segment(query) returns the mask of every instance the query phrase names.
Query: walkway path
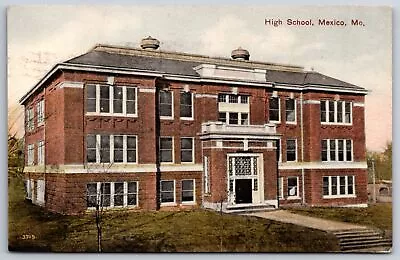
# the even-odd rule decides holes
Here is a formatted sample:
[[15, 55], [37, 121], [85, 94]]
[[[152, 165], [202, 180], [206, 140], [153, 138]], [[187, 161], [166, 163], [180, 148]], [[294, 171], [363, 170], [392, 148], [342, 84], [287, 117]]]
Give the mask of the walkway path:
[[312, 217], [291, 213], [285, 210], [278, 210], [274, 211], [267, 211], [261, 212], [245, 213], [241, 215], [254, 216], [263, 218], [297, 225], [325, 231], [331, 231], [329, 232], [340, 230], [366, 229], [368, 227], [359, 225], [329, 220], [313, 217]]

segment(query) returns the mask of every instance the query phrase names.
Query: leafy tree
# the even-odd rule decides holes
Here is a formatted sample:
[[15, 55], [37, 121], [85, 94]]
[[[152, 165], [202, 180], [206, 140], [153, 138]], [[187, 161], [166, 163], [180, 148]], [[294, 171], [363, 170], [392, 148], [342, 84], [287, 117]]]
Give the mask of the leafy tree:
[[374, 163], [375, 171], [375, 175], [376, 181], [383, 180], [392, 180], [392, 143], [388, 143], [387, 146], [384, 151], [380, 153], [376, 152], [367, 152], [368, 167], [369, 175], [369, 181], [371, 184], [373, 174], [372, 167]]

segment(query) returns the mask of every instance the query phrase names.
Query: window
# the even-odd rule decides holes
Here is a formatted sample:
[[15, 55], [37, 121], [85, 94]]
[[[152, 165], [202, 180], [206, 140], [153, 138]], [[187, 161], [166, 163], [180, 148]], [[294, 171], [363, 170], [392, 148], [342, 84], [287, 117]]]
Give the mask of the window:
[[204, 193], [206, 194], [210, 193], [210, 183], [209, 166], [208, 157], [206, 156], [204, 156], [204, 162], [203, 160], [204, 168]]
[[28, 152], [27, 163], [29, 165], [34, 165], [34, 150], [35, 152], [34, 144], [29, 144], [27, 148], [28, 149], [27, 154]]
[[325, 123], [346, 124], [351, 124], [352, 122], [352, 103], [347, 101], [343, 101], [321, 100], [320, 105], [321, 119], [321, 123]]
[[137, 101], [137, 87], [122, 86], [100, 85], [88, 84], [86, 87], [86, 111], [89, 113], [109, 115], [113, 115], [114, 114], [122, 116], [137, 116]]
[[190, 137], [183, 137], [185, 138], [181, 138], [181, 162], [194, 163], [194, 147], [193, 149], [194, 142], [194, 138]]
[[24, 185], [26, 198], [28, 199], [32, 199], [32, 190], [31, 181], [32, 180], [28, 179], [26, 181], [25, 179]]
[[286, 155], [286, 160], [289, 161], [297, 161], [297, 144], [296, 139], [289, 139], [287, 140]]
[[42, 100], [37, 103], [37, 123], [39, 127], [44, 121], [44, 100]]
[[249, 125], [249, 117], [248, 113], [234, 112], [219, 112], [219, 116], [218, 121], [223, 122], [227, 124], [236, 125]]
[[128, 193], [127, 194], [127, 205], [131, 206], [135, 206], [138, 205], [138, 183], [136, 182], [128, 182], [127, 185], [128, 186], [127, 189]]
[[27, 130], [28, 131], [33, 131], [34, 129], [34, 110], [31, 108], [27, 110], [26, 113]]
[[88, 183], [87, 185], [86, 200], [88, 208], [95, 208], [96, 206], [109, 208], [118, 207], [123, 207], [138, 206], [138, 182], [133, 181], [131, 182], [104, 182]]
[[171, 180], [167, 180], [169, 181], [161, 181], [161, 203], [175, 203], [175, 181]]
[[45, 153], [45, 148], [44, 141], [39, 141], [38, 144], [38, 165], [44, 165]]
[[182, 192], [181, 196], [182, 200], [183, 203], [188, 202], [194, 202], [195, 200], [194, 194], [195, 192], [195, 181], [193, 180], [182, 180]]
[[299, 196], [298, 191], [298, 177], [288, 177], [287, 180], [287, 186], [288, 184], [287, 191], [288, 191], [287, 194], [288, 197], [297, 197]]
[[334, 139], [323, 139], [321, 142], [321, 160], [324, 161], [352, 161], [353, 157], [352, 140]]
[[119, 135], [87, 135], [86, 140], [86, 145], [87, 163], [137, 163], [137, 136]]
[[291, 123], [296, 123], [296, 100], [294, 99], [286, 99], [286, 122]]
[[161, 137], [160, 140], [160, 162], [173, 162], [173, 138], [171, 137]]
[[280, 122], [280, 102], [278, 97], [271, 97], [269, 100], [269, 120], [271, 121]]
[[171, 91], [167, 91], [161, 90], [159, 94], [159, 100], [160, 116], [166, 118], [173, 118], [173, 94]]
[[224, 103], [239, 104], [237, 103], [244, 104], [248, 104], [249, 102], [249, 96], [244, 95], [230, 94], [218, 94], [218, 102], [220, 103]]
[[182, 92], [180, 95], [180, 117], [184, 119], [193, 119], [193, 94], [189, 92]]
[[339, 197], [354, 196], [355, 194], [355, 176], [324, 176], [323, 179], [323, 187], [322, 191], [323, 197]]

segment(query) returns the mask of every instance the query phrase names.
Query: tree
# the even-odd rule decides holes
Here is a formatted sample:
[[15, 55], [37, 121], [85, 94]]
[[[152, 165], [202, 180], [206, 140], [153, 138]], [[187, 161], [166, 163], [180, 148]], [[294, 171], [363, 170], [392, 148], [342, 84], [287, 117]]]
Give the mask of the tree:
[[[383, 152], [367, 152], [368, 167], [369, 175], [370, 179], [369, 177], [370, 182], [372, 182], [372, 166], [374, 163], [375, 171], [375, 176], [376, 180], [392, 180], [392, 143], [388, 143], [387, 146]], [[371, 163], [374, 162], [373, 164]]]

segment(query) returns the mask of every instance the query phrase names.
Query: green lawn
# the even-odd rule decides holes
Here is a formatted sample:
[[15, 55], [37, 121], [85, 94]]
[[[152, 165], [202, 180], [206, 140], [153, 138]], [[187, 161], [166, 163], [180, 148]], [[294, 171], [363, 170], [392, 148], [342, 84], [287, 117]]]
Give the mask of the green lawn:
[[[289, 224], [285, 224], [253, 217], [248, 217], [233, 215], [219, 215], [218, 213], [204, 210], [195, 210], [193, 211], [165, 212], [128, 212], [124, 211], [105, 214], [104, 218], [103, 239], [103, 251], [108, 252], [227, 252], [325, 252], [338, 250], [337, 240], [331, 235], [323, 232]], [[90, 214], [82, 216], [65, 216], [45, 212], [42, 208], [38, 207], [23, 199], [23, 185], [20, 178], [12, 177], [9, 181], [9, 251], [42, 251], [65, 252], [95, 252], [97, 248], [97, 236], [94, 216]]]
[[383, 230], [388, 231], [392, 230], [392, 203], [380, 203], [378, 204], [370, 205], [366, 208], [299, 208], [290, 208], [291, 212], [310, 216], [323, 218], [340, 221], [365, 225], [377, 228]]

